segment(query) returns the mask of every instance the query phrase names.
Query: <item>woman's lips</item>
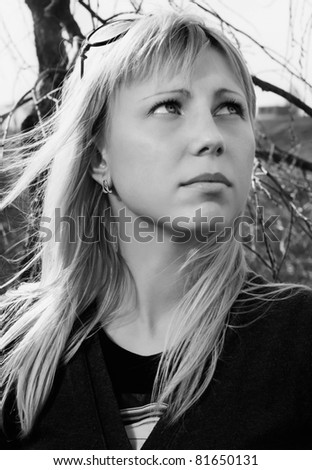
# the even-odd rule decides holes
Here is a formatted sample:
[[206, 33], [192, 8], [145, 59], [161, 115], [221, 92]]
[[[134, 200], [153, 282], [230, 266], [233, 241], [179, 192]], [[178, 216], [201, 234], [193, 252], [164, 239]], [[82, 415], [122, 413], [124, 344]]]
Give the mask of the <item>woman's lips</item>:
[[216, 193], [222, 191], [227, 187], [229, 187], [222, 182], [217, 182], [197, 181], [199, 182], [195, 182], [188, 184], [183, 185], [183, 187], [190, 189], [201, 191], [209, 193]]
[[[190, 179], [184, 183], [182, 183], [182, 186], [204, 188], [217, 187], [216, 185], [224, 185], [229, 187], [232, 186], [231, 182], [228, 180], [226, 176], [219, 172], [215, 173], [207, 173], [207, 172], [196, 176]], [[195, 186], [198, 185], [200, 186]]]

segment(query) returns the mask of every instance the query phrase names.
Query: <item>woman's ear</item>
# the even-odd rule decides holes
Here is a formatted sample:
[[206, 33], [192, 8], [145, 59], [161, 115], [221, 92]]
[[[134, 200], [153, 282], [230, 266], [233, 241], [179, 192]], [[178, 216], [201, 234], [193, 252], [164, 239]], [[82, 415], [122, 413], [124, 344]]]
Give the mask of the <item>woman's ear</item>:
[[105, 149], [100, 152], [96, 144], [94, 144], [93, 152], [89, 169], [89, 172], [93, 179], [102, 186], [103, 179], [110, 180], [110, 174], [108, 166], [108, 161]]

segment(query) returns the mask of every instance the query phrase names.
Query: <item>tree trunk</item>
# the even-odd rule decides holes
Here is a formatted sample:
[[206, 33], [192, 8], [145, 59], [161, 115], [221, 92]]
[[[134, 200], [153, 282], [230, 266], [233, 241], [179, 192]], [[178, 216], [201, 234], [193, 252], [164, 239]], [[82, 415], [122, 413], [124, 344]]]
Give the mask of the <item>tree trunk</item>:
[[[74, 36], [83, 37], [79, 27], [70, 12], [70, 0], [24, 0], [31, 11], [33, 17], [35, 44], [39, 67], [39, 76], [34, 88], [34, 98], [38, 100], [61, 85], [66, 73], [68, 64], [68, 59], [61, 30], [65, 28], [68, 34], [70, 41]], [[42, 117], [49, 115], [54, 110], [54, 101], [50, 99], [46, 99], [38, 104], [37, 109], [34, 107], [30, 115], [26, 118], [22, 124], [22, 130], [27, 130], [32, 128], [38, 121]]]

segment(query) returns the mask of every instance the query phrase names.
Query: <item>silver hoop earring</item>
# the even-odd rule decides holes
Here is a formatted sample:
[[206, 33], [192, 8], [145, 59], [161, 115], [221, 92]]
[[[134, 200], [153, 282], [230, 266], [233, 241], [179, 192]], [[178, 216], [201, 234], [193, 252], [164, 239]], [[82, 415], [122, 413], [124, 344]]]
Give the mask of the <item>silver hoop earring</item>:
[[112, 189], [109, 187], [108, 182], [106, 179], [103, 179], [102, 185], [102, 189], [104, 194], [111, 193], [112, 193]]

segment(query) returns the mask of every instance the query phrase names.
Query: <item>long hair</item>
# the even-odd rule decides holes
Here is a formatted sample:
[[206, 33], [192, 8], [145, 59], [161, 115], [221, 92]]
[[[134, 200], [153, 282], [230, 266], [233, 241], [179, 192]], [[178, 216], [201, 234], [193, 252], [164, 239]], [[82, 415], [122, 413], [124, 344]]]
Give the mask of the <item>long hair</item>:
[[[251, 120], [255, 114], [255, 96], [251, 78], [241, 55], [221, 33], [207, 26], [197, 17], [167, 13], [148, 16], [135, 21], [125, 36], [106, 46], [91, 49], [86, 60], [84, 76], [80, 79], [79, 63], [71, 72], [64, 86], [60, 109], [43, 125], [26, 136], [30, 143], [18, 150], [8, 142], [8, 172], [19, 176], [3, 200], [2, 208], [12, 204], [36, 179], [41, 178], [43, 205], [39, 223], [49, 222], [49, 232], [41, 230], [30, 261], [24, 270], [40, 261], [40, 272], [35, 282], [20, 284], [17, 289], [11, 289], [1, 298], [1, 306], [6, 317], [3, 341], [6, 352], [3, 365], [4, 399], [14, 390], [23, 436], [28, 434], [51, 389], [58, 364], [68, 362], [86, 338], [98, 328], [108, 325], [116, 316], [135, 307], [136, 290], [131, 271], [113, 243], [109, 225], [100, 223], [101, 217], [109, 205], [109, 201], [89, 174], [90, 163], [96, 152], [94, 141], [100, 133], [109, 129], [110, 104], [120, 85], [162, 73], [174, 76], [177, 72], [187, 74], [191, 72], [193, 63], [203, 47], [214, 47], [228, 58], [246, 96]], [[168, 403], [168, 416], [174, 422], [200, 397], [211, 381], [222, 346], [230, 310], [242, 289], [257, 292], [255, 284], [246, 282], [247, 267], [242, 245], [232, 236], [226, 243], [208, 242], [189, 251], [179, 273], [185, 279], [183, 296], [174, 311], [173, 319], [168, 332], [153, 391], [154, 401]], [[93, 301], [97, 301], [96, 313], [90, 318], [83, 318], [83, 313]], [[271, 298], [278, 293], [286, 291], [290, 286], [276, 285], [266, 296]], [[99, 234], [93, 243], [85, 242], [86, 233]], [[43, 132], [44, 137], [38, 140], [38, 132]]]

